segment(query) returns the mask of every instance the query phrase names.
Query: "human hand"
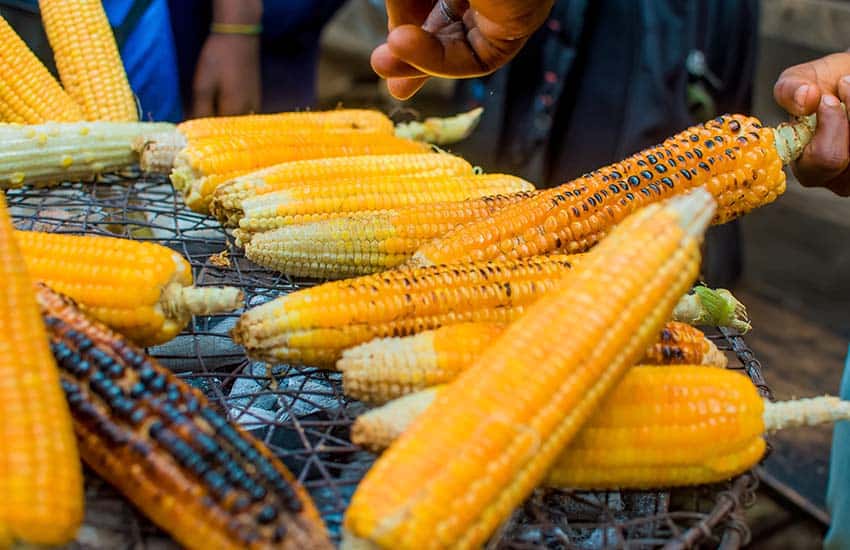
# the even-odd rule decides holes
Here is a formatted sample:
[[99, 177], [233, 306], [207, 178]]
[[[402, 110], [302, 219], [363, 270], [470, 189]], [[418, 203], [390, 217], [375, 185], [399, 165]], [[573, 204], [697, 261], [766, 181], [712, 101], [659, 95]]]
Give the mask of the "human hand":
[[219, 34], [214, 33], [209, 35], [201, 51], [193, 82], [193, 96], [192, 117], [245, 114], [258, 111], [261, 103], [260, 44], [258, 36]]
[[800, 158], [791, 166], [802, 185], [812, 187], [826, 187], [841, 196], [850, 196], [850, 124], [847, 113], [840, 103], [850, 106], [850, 53], [837, 53], [813, 61], [788, 68], [781, 74], [774, 87], [774, 97], [781, 106], [795, 116], [817, 113], [817, 128], [813, 138], [804, 150]]
[[455, 78], [481, 76], [491, 73], [512, 59], [520, 50], [532, 33], [542, 25], [551, 10], [554, 0], [386, 0], [389, 22], [389, 32], [386, 43], [375, 49], [370, 60], [377, 75], [387, 79], [389, 92], [398, 99], [407, 99], [416, 93], [431, 76]]

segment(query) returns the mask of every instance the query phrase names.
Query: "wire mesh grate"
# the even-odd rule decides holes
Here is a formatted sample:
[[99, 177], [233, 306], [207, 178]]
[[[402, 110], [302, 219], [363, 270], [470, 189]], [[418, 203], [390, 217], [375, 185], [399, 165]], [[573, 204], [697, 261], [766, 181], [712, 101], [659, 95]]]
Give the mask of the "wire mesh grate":
[[[175, 340], [149, 350], [164, 365], [207, 394], [212, 402], [269, 446], [308, 489], [334, 538], [339, 541], [342, 516], [353, 491], [375, 458], [349, 442], [349, 426], [365, 406], [342, 395], [340, 374], [319, 369], [266, 365], [248, 360], [228, 336], [237, 314], [198, 318]], [[7, 199], [18, 229], [110, 235], [157, 242], [181, 252], [192, 264], [197, 285], [232, 285], [244, 289], [247, 306], [255, 306], [286, 293], [315, 284], [271, 272], [248, 262], [215, 220], [187, 211], [166, 180], [129, 172], [120, 176], [108, 176], [93, 184], [67, 184], [49, 189], [27, 188], [7, 191]], [[489, 546], [498, 549], [553, 548], [651, 548], [692, 546], [700, 542], [715, 543], [730, 533], [739, 533], [738, 541], [746, 540], [746, 528], [735, 515], [752, 497], [756, 483], [751, 475], [726, 484], [672, 492], [616, 492], [594, 493], [539, 489], [505, 524]], [[73, 548], [173, 548], [177, 546], [94, 474], [87, 472], [87, 520]], [[767, 398], [771, 395], [761, 375], [761, 365], [739, 335], [725, 330], [709, 334], [719, 348], [738, 358], [734, 367], [746, 372]]]

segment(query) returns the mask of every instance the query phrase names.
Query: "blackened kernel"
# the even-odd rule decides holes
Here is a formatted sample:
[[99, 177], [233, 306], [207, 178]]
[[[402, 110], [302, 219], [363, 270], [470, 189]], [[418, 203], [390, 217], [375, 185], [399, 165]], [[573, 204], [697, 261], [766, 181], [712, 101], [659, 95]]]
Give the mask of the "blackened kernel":
[[148, 430], [150, 435], [155, 438], [161, 431], [165, 429], [164, 424], [159, 420], [154, 420], [150, 425]]
[[141, 423], [145, 419], [147, 415], [146, 411], [142, 408], [138, 408], [134, 410], [129, 416], [129, 420], [132, 424], [137, 425]]
[[287, 532], [287, 528], [283, 525], [278, 525], [275, 529], [272, 535], [272, 542], [278, 543], [282, 541], [286, 536]]
[[725, 152], [726, 156], [731, 159], [734, 160], [736, 157], [734, 151], [731, 149], [727, 148]]
[[663, 164], [657, 164], [655, 168], [657, 172], [661, 173], [665, 173], [667, 171], [667, 167]]
[[704, 144], [707, 149], [712, 149], [714, 146], [714, 142], [711, 140], [706, 140], [705, 139]]
[[623, 191], [627, 191], [629, 190], [629, 186], [626, 182], [622, 181], [620, 181], [619, 184], [620, 189]]
[[639, 177], [633, 175], [629, 177], [627, 181], [632, 187], [636, 187], [640, 184], [640, 180]]
[[698, 166], [702, 169], [706, 171], [709, 171], [710, 169], [709, 165], [704, 162], [700, 162]]
[[620, 191], [620, 189], [617, 184], [611, 184], [609, 187], [610, 191], [614, 194], [618, 194]]
[[124, 372], [124, 367], [120, 364], [116, 362], [109, 366], [107, 370], [107, 374], [112, 378], [119, 378], [123, 376]]
[[599, 192], [595, 192], [593, 196], [597, 201], [597, 202], [601, 203], [603, 202], [603, 198], [601, 194]]
[[158, 393], [162, 391], [165, 387], [166, 383], [166, 377], [162, 374], [158, 374], [147, 382], [147, 386], [150, 391]]
[[270, 505], [265, 505], [260, 510], [257, 515], [257, 521], [261, 524], [266, 524], [270, 523], [277, 517], [278, 511], [274, 506]]
[[648, 180], [649, 180], [652, 178], [652, 174], [650, 171], [646, 170], [643, 170], [640, 175], [644, 178]]
[[262, 485], [256, 485], [248, 491], [253, 501], [257, 502], [261, 500], [266, 497], [267, 491]]
[[92, 384], [97, 384], [107, 379], [105, 375], [102, 370], [94, 370], [89, 378], [89, 382]]
[[640, 191], [643, 195], [648, 196], [650, 195], [650, 191], [646, 188], [642, 188]]
[[672, 180], [668, 177], [665, 177], [661, 179], [662, 183], [671, 189], [674, 188], [674, 184]]
[[650, 154], [646, 157], [649, 162], [649, 163], [654, 164], [658, 162], [658, 161], [655, 155], [651, 154]]
[[676, 165], [676, 161], [672, 159], [668, 160], [668, 165], [672, 168], [674, 168]]
[[588, 197], [587, 202], [591, 207], [594, 206], [595, 206], [596, 202], [594, 198], [594, 197], [590, 196], [592, 197]]
[[654, 191], [658, 194], [661, 194], [661, 192], [660, 188], [657, 183], [652, 183], [650, 184], [649, 185], [650, 189]]
[[682, 169], [680, 172], [680, 174], [686, 178], [687, 180], [691, 180], [692, 178], [692, 176], [689, 170], [687, 169]]
[[123, 361], [129, 365], [135, 366], [140, 364], [145, 361], [145, 358], [139, 354], [129, 347], [125, 347], [120, 350], [120, 355]]
[[140, 367], [139, 372], [139, 379], [144, 383], [148, 382], [157, 376], [157, 372], [155, 370], [150, 364], [146, 363]]
[[140, 398], [146, 394], [147, 390], [144, 384], [139, 381], [131, 386], [129, 391], [129, 395], [134, 398]]
[[713, 157], [709, 157], [708, 161], [710, 165], [714, 165], [716, 161], [717, 160]]
[[188, 414], [193, 414], [197, 412], [200, 408], [200, 404], [197, 398], [193, 396], [189, 396], [186, 400], [184, 405], [185, 409]]
[[641, 167], [646, 167], [647, 165], [647, 163], [643, 160], [642, 159], [637, 161], [637, 165]]
[[742, 135], [737, 137], [736, 140], [739, 143], [744, 144], [748, 143], [747, 137]]
[[703, 158], [703, 154], [701, 150], [699, 148], [695, 148], [694, 150], [694, 154], [695, 154], [697, 158]]
[[225, 478], [215, 470], [212, 470], [203, 475], [203, 479], [207, 486], [212, 492], [220, 497], [222, 497], [231, 489], [227, 483]]
[[718, 143], [722, 143], [723, 141], [723, 137], [721, 136], [715, 136], [714, 139], [715, 142]]
[[617, 171], [611, 171], [610, 173], [613, 178], [616, 179], [621, 179], [622, 177], [622, 175]]
[[239, 495], [235, 500], [232, 505], [232, 510], [237, 513], [241, 512], [248, 508], [251, 504], [251, 500], [243, 495]]
[[685, 162], [685, 157], [683, 155], [679, 155], [676, 157], [679, 162]]
[[634, 195], [630, 192], [626, 194], [626, 198], [631, 201], [632, 200], [634, 200]]
[[687, 151], [685, 156], [689, 159], [693, 160], [694, 156], [694, 155], [691, 151]]
[[691, 134], [690, 136], [690, 140], [693, 142], [695, 142], [699, 141], [699, 136], [696, 134]]

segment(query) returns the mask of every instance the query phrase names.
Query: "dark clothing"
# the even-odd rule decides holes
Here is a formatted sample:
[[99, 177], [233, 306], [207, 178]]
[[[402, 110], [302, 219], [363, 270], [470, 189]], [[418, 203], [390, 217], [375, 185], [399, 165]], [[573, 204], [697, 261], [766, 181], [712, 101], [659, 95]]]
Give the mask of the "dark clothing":
[[[273, 112], [313, 107], [316, 102], [316, 85], [320, 34], [322, 29], [345, 0], [266, 0], [264, 4], [263, 31], [261, 42], [261, 65], [263, 87], [262, 112]], [[212, 18], [211, 0], [168, 0], [175, 31], [181, 93], [187, 109], [192, 95], [192, 83], [200, 51], [207, 36]]]
[[687, 105], [688, 87], [694, 80], [685, 66], [690, 52], [704, 51], [709, 66], [722, 84], [717, 90], [706, 83], [719, 111], [748, 111], [757, 37], [757, 0], [596, 0], [559, 0], [549, 19], [511, 64], [489, 77], [458, 83], [459, 104], [468, 108], [482, 104], [488, 113], [474, 138], [455, 149], [489, 171], [516, 173], [551, 187], [656, 143], [696, 122]]

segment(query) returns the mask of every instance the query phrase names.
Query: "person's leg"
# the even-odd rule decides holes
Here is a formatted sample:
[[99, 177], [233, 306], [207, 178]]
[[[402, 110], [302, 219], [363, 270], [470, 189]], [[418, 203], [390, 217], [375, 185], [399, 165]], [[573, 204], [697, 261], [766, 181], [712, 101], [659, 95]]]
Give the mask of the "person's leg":
[[[824, 549], [829, 550], [845, 550], [850, 548], [850, 421], [842, 421], [835, 425], [831, 452], [830, 471], [827, 495], [827, 504], [831, 517], [831, 525], [824, 541]], [[850, 399], [850, 349], [846, 361], [841, 386], [841, 398], [846, 400]]]

